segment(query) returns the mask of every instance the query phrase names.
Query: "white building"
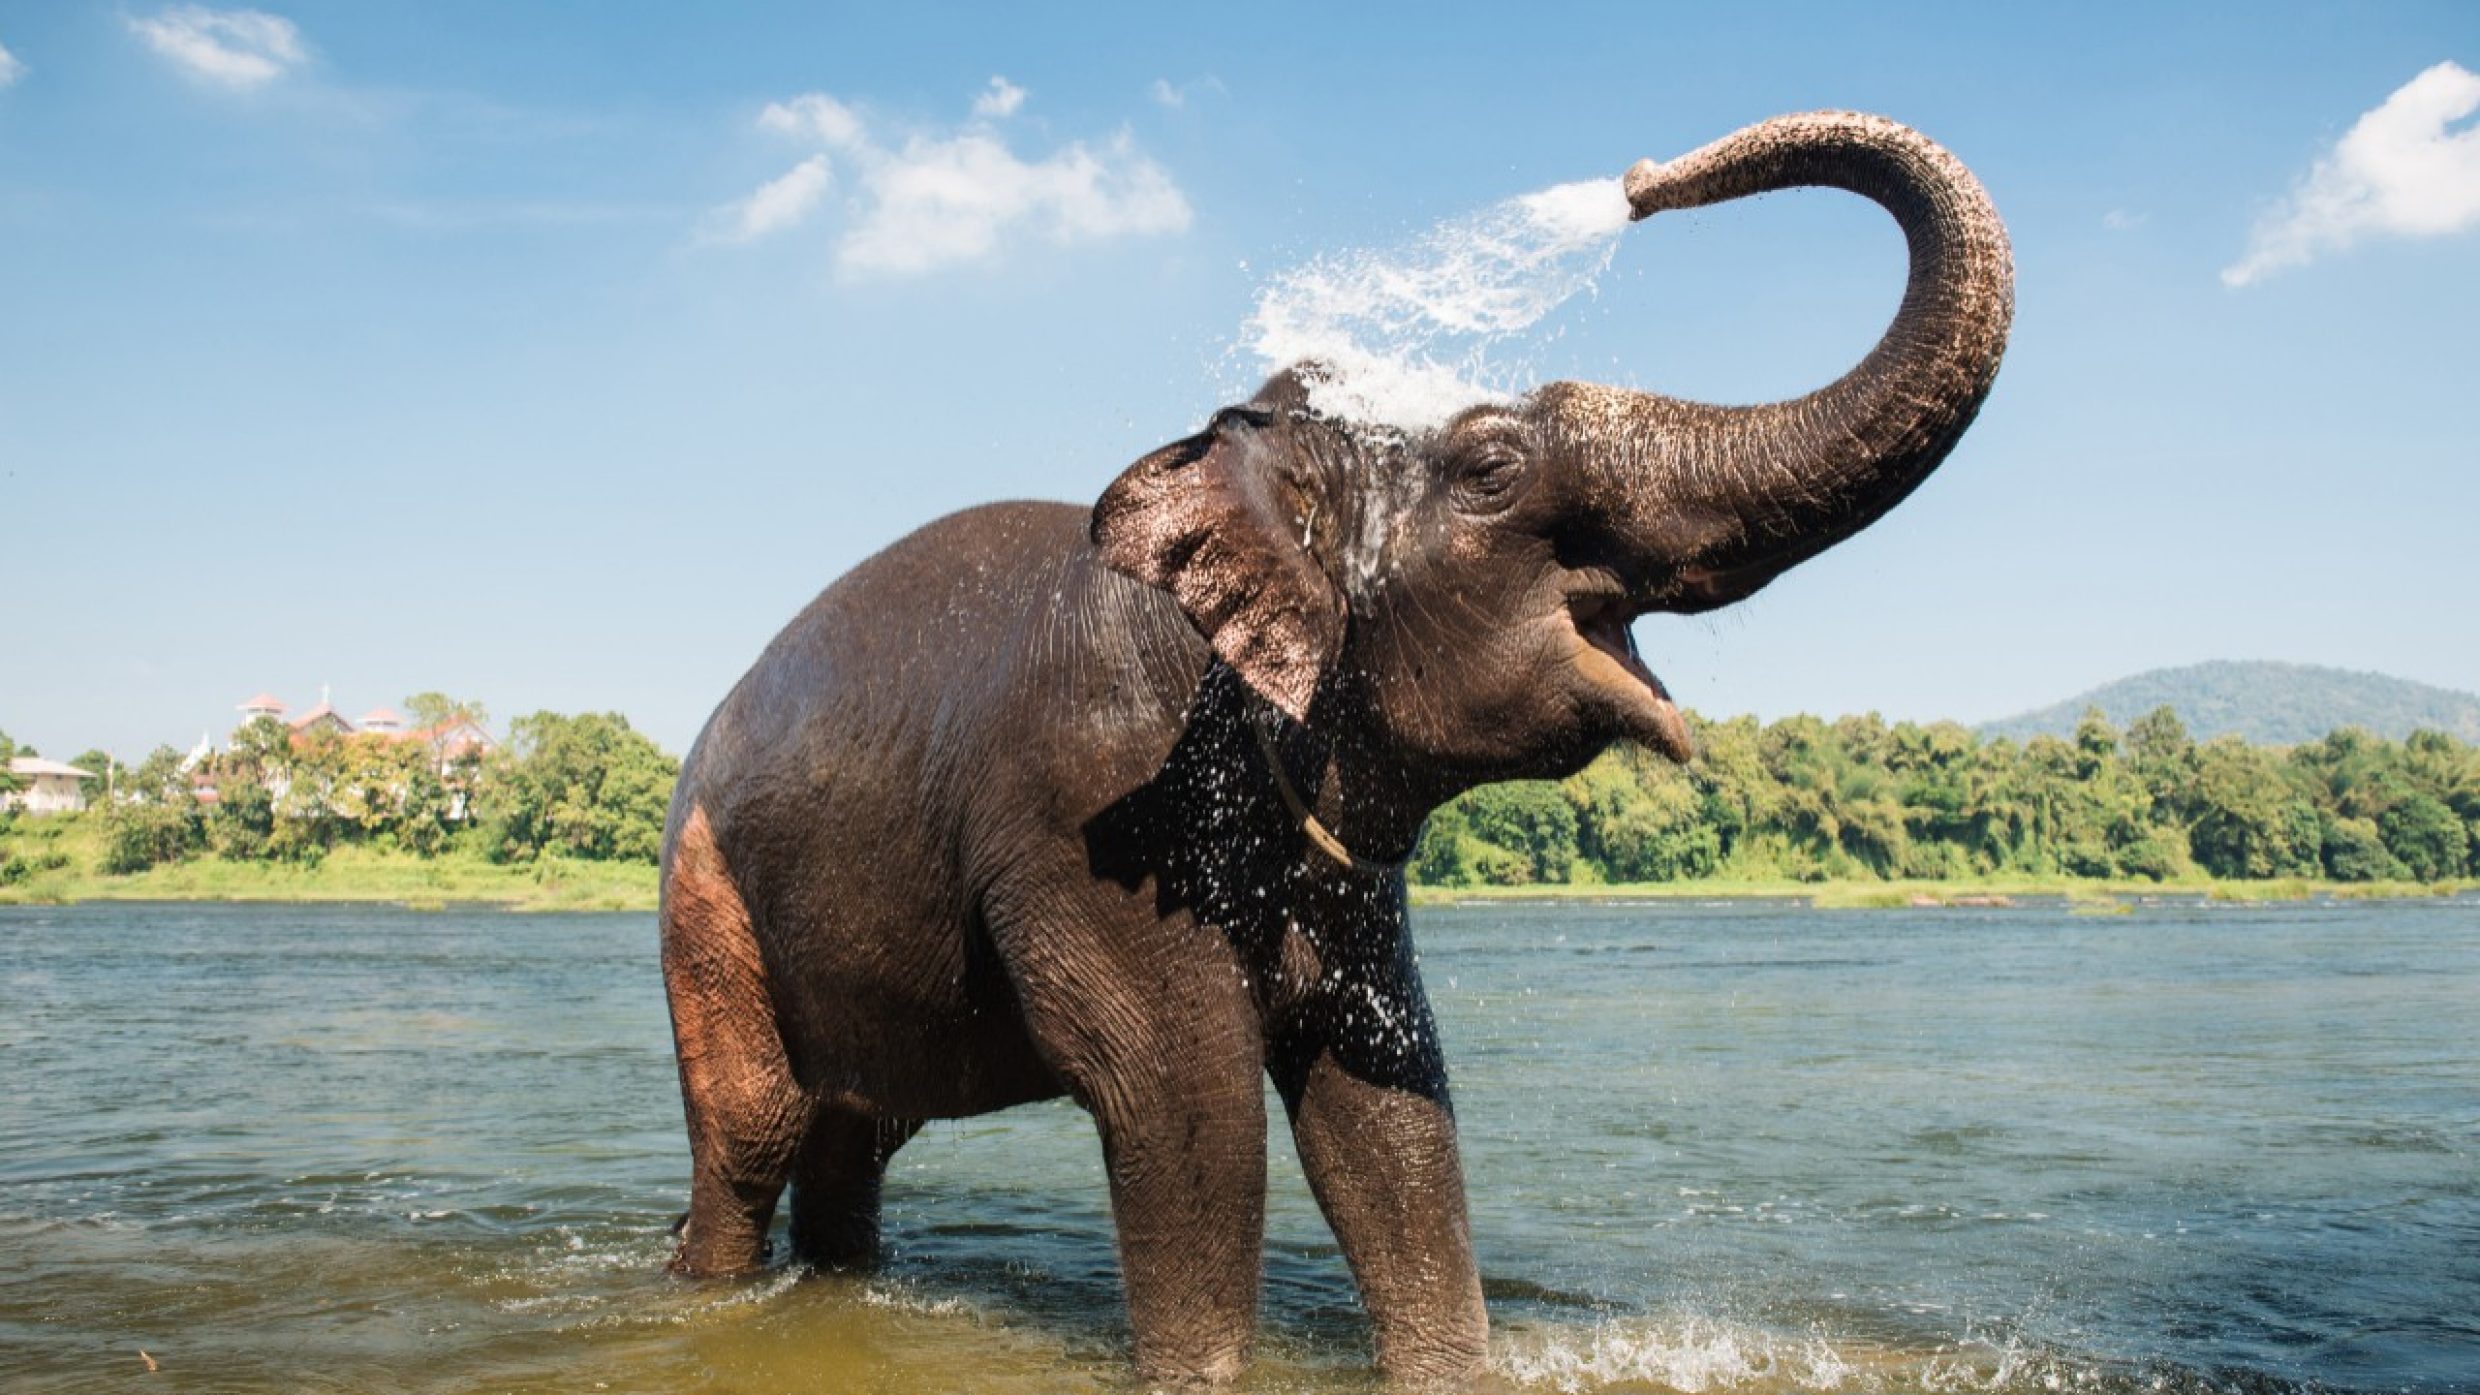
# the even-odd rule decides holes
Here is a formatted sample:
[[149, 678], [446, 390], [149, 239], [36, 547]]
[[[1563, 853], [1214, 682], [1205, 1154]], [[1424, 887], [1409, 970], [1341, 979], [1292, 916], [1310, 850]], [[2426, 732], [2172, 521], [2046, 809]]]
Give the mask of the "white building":
[[0, 796], [0, 804], [34, 815], [81, 811], [86, 803], [82, 782], [97, 778], [92, 773], [67, 764], [37, 757], [15, 757], [9, 761], [9, 771], [20, 781], [21, 789]]

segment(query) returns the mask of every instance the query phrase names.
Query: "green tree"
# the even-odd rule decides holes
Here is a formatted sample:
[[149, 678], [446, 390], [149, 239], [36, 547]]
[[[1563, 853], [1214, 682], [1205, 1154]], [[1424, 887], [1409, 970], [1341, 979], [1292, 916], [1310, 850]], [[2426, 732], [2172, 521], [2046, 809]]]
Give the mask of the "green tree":
[[254, 860], [269, 855], [275, 824], [275, 802], [266, 786], [253, 778], [228, 779], [218, 786], [219, 800], [206, 819], [205, 837], [208, 847], [220, 857], [237, 861]]
[[438, 727], [454, 722], [469, 721], [478, 726], [488, 724], [487, 709], [478, 701], [453, 698], [439, 691], [425, 691], [404, 698], [406, 713], [415, 730], [424, 730]]
[[2402, 745], [2402, 764], [2410, 776], [2466, 821], [2480, 820], [2480, 748], [2463, 744], [2444, 732], [2431, 729], [2414, 730]]
[[1527, 880], [1535, 882], [1567, 882], [1576, 857], [1577, 820], [1575, 811], [1557, 785], [1542, 781], [1520, 781], [1482, 787], [1463, 796], [1460, 801], [1471, 833], [1482, 842], [1516, 855], [1523, 862]]
[[2368, 819], [2339, 817], [2327, 813], [2322, 820], [2323, 841], [2322, 858], [2326, 874], [2335, 880], [2350, 882], [2381, 880], [2404, 877], [2408, 872], [2386, 847], [2376, 825]]
[[2196, 750], [2192, 738], [2174, 708], [2162, 704], [2134, 721], [2127, 731], [2124, 746], [2131, 773], [2150, 798], [2155, 823], [2183, 825], [2194, 813], [2187, 803], [2196, 775]]
[[1458, 804], [1452, 801], [1430, 812], [1407, 865], [1409, 879], [1415, 883], [1438, 886], [1460, 886], [1472, 884], [1473, 878], [1464, 846], [1471, 838], [1468, 822]]
[[273, 799], [274, 821], [268, 849], [273, 856], [316, 864], [344, 835], [344, 811], [340, 796], [348, 776], [344, 737], [329, 727], [289, 736], [283, 764], [267, 778]]
[[220, 769], [261, 781], [269, 780], [290, 767], [294, 756], [292, 733], [284, 723], [272, 717], [262, 716], [254, 718], [233, 733], [226, 750], [220, 758]]
[[543, 710], [512, 723], [510, 743], [484, 772], [480, 798], [488, 813], [488, 842], [495, 858], [524, 862], [548, 854], [599, 860], [654, 861], [659, 854], [664, 821], [679, 765], [616, 713], [564, 715]]
[[1668, 881], [1712, 875], [1721, 861], [1722, 846], [1718, 821], [1710, 816], [1707, 799], [1690, 777], [1670, 769], [1634, 746], [1614, 748], [1561, 786], [1576, 815], [1576, 852], [1608, 881]]
[[94, 776], [93, 783], [86, 788], [90, 802], [101, 803], [118, 788], [118, 762], [108, 753], [100, 749], [88, 749], [68, 763]]
[[2197, 776], [2193, 796], [2198, 812], [2190, 831], [2194, 860], [2215, 877], [2243, 879], [2317, 875], [2322, 869], [2323, 830], [2314, 806], [2284, 778], [2281, 766], [2263, 749], [2251, 747], [2235, 736], [2224, 736], [2199, 749]]
[[136, 766], [128, 771], [123, 790], [135, 799], [157, 803], [188, 803], [191, 799], [191, 780], [182, 769], [185, 753], [168, 745], [159, 745]]
[[2470, 865], [2469, 835], [2462, 821], [2443, 802], [2426, 793], [2413, 791], [2377, 816], [2376, 825], [2385, 847], [2417, 880], [2428, 881], [2461, 876]]
[[2093, 780], [2117, 763], [2119, 752], [2119, 734], [2099, 707], [2088, 707], [2080, 719], [2074, 734], [2074, 744], [2077, 756], [2076, 773], [2080, 779]]

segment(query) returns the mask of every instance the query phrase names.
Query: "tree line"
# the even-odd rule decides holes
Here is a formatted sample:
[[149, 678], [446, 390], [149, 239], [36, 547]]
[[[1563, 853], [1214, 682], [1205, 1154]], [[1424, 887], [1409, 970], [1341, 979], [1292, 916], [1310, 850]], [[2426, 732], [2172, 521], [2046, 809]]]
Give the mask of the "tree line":
[[[546, 858], [651, 862], [658, 856], [666, 810], [680, 764], [616, 713], [560, 714], [543, 710], [513, 721], [507, 743], [486, 753], [425, 739], [316, 729], [298, 733], [272, 718], [260, 717], [234, 732], [226, 749], [195, 759], [170, 746], [159, 747], [136, 766], [120, 766], [98, 750], [68, 762], [96, 774], [89, 816], [105, 824], [101, 871], [118, 875], [200, 857], [316, 863], [339, 846], [361, 846], [431, 857], [463, 854], [501, 863], [527, 863]], [[446, 702], [426, 693], [406, 704], [427, 728], [454, 718], [485, 720], [479, 704]]]
[[[2173, 710], [2163, 706], [2121, 730], [2091, 710], [2070, 738], [1984, 739], [1957, 723], [1886, 723], [1877, 717], [1692, 720], [1699, 759], [1678, 768], [1631, 746], [1616, 747], [1569, 780], [1495, 785], [1470, 792], [1432, 814], [1408, 869], [1415, 883], [1442, 886], [1663, 882], [1708, 878], [1770, 883], [2019, 876], [2156, 880], [2304, 878], [2431, 881], [2480, 876], [2480, 748], [2433, 730], [2393, 742], [2353, 727], [2292, 747], [2253, 746], [2235, 736], [2195, 742]], [[163, 746], [134, 768], [113, 768], [99, 751], [70, 762], [112, 778], [113, 794], [96, 814], [108, 828], [104, 870], [118, 874], [197, 857], [313, 861], [346, 844], [521, 864], [545, 858], [653, 862], [679, 763], [615, 713], [566, 715], [544, 711], [516, 720], [506, 745], [483, 756], [370, 734], [301, 734], [261, 718], [200, 765]], [[479, 707], [456, 703], [447, 710], [479, 719]]]
[[2417, 731], [2399, 743], [2350, 727], [2293, 747], [2253, 746], [2232, 735], [2197, 743], [2171, 708], [2161, 706], [2120, 732], [2097, 710], [2087, 712], [2071, 738], [1982, 739], [1958, 723], [1886, 723], [1877, 717], [1691, 720], [1700, 758], [1683, 769], [1632, 747], [1615, 748], [1567, 781], [1511, 783], [1472, 791], [1432, 815], [1409, 868], [1415, 882], [1444, 886], [1728, 879], [1748, 881], [1951, 880], [1995, 875], [2162, 880], [2303, 878], [2434, 881], [2480, 875], [2480, 749], [2437, 731]]

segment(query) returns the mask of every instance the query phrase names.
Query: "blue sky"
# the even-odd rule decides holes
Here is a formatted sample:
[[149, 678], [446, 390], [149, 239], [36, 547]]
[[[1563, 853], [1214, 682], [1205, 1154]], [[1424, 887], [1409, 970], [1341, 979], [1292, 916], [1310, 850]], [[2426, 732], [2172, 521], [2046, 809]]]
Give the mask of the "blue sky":
[[[262, 688], [304, 705], [328, 682], [348, 714], [431, 687], [481, 699], [496, 713], [617, 708], [676, 751], [781, 622], [847, 566], [934, 515], [995, 497], [1092, 498], [1121, 466], [1247, 389], [1257, 367], [1232, 349], [1264, 276], [1319, 252], [1390, 242], [1504, 197], [1677, 154], [1775, 112], [1853, 106], [1907, 120], [1956, 150], [1988, 184], [2015, 237], [2020, 297], [2012, 352], [1982, 419], [1940, 475], [1876, 528], [1719, 616], [1642, 622], [1647, 660], [1701, 711], [1994, 718], [2141, 668], [2224, 656], [2334, 663], [2480, 691], [2472, 536], [2480, 519], [2480, 139], [2456, 109], [2480, 60], [2480, 6], [2195, 7], [1436, 7], [1362, 14], [1331, 6], [895, 15], [887, 8], [287, 4], [221, 9], [124, 5], [0, 4], [0, 536], [6, 537], [0, 728], [55, 755], [189, 743]], [[1791, 396], [1830, 380], [1872, 344], [1901, 293], [1902, 244], [1883, 213], [1847, 195], [1811, 191], [1651, 222], [1627, 233], [1596, 294], [1549, 321], [1534, 367], [1723, 401]]]

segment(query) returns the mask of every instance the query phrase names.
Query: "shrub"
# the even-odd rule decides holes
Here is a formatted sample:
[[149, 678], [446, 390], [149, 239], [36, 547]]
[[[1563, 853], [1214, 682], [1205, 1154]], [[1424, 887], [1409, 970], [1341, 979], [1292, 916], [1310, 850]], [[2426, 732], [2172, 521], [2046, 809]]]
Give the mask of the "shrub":
[[207, 842], [216, 855], [229, 860], [252, 860], [267, 856], [274, 824], [274, 800], [264, 785], [252, 780], [227, 781], [221, 801], [207, 821]]
[[203, 846], [201, 823], [194, 804], [168, 802], [116, 805], [107, 812], [101, 870], [110, 875], [132, 875], [157, 865], [183, 860]]

